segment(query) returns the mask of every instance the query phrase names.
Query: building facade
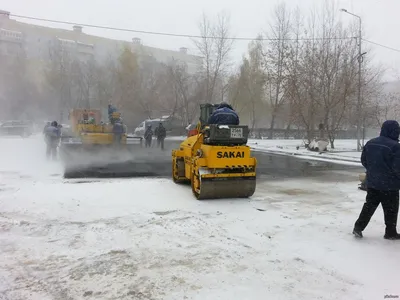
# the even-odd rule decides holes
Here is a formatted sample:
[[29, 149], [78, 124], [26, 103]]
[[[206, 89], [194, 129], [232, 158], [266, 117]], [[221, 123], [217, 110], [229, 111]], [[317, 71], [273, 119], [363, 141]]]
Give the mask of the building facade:
[[143, 45], [139, 38], [133, 38], [131, 42], [127, 41], [117, 40], [91, 35], [85, 34], [82, 26], [75, 25], [71, 30], [62, 29], [40, 26], [22, 22], [15, 20], [10, 17], [10, 12], [0, 10], [0, 55], [7, 56], [15, 55], [18, 51], [23, 50], [29, 60], [45, 61], [49, 56], [50, 49], [57, 47], [57, 48], [75, 55], [81, 59], [87, 59], [92, 57], [101, 62], [109, 58], [117, 58], [124, 47], [130, 47], [132, 51], [138, 54], [139, 60], [144, 57], [153, 59], [158, 62], [167, 64], [178, 61], [186, 66], [188, 72], [193, 74], [198, 69], [200, 57], [188, 54], [187, 48], [183, 47], [175, 51], [156, 48]]

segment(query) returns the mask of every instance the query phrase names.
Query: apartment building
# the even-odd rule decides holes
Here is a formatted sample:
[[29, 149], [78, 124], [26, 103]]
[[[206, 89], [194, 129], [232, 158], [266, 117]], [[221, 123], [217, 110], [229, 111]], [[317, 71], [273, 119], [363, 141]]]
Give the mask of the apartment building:
[[183, 47], [175, 51], [151, 47], [144, 45], [139, 38], [133, 38], [131, 42], [112, 39], [86, 34], [82, 26], [75, 25], [69, 30], [55, 28], [35, 25], [18, 21], [10, 17], [10, 12], [0, 10], [0, 55], [5, 56], [15, 55], [19, 50], [24, 50], [26, 55], [29, 60], [38, 61], [48, 60], [50, 49], [55, 48], [72, 53], [82, 59], [93, 57], [100, 62], [112, 57], [117, 58], [123, 47], [129, 47], [139, 56], [139, 60], [151, 58], [158, 62], [169, 64], [173, 61], [186, 65], [188, 72], [193, 73], [196, 71], [199, 64], [199, 57], [194, 55], [188, 54], [187, 48]]

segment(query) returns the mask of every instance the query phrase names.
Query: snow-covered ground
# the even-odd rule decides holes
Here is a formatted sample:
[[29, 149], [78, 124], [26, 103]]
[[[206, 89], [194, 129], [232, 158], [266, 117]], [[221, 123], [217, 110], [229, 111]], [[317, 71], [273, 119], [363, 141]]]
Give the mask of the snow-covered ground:
[[299, 158], [314, 160], [329, 161], [342, 164], [355, 165], [361, 165], [360, 160], [361, 152], [356, 152], [357, 146], [356, 140], [348, 139], [350, 140], [336, 140], [334, 150], [328, 145], [328, 151], [324, 153], [313, 152], [306, 149], [303, 140], [272, 140], [265, 139], [261, 140], [249, 140], [248, 144], [253, 150], [286, 155], [295, 155]]
[[256, 194], [249, 200], [229, 199], [225, 200], [199, 201], [194, 199], [188, 186], [178, 186], [166, 179], [63, 180], [58, 162], [46, 162], [44, 158], [44, 145], [40, 136], [27, 139], [9, 138], [0, 140], [0, 298], [9, 300], [120, 299], [303, 299], [384, 299], [384, 295], [400, 295], [400, 242], [383, 240], [383, 215], [379, 210], [366, 231], [364, 240], [355, 240], [350, 233], [366, 195], [357, 189], [357, 175], [349, 182], [327, 183], [308, 179], [279, 181], [259, 183]]

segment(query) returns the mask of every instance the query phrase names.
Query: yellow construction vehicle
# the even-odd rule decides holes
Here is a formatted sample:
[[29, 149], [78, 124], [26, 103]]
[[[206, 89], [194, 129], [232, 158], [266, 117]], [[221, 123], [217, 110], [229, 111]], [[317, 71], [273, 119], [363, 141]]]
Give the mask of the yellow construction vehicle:
[[[121, 114], [118, 112], [113, 112], [110, 119], [111, 119], [109, 123], [101, 122], [101, 114], [100, 110], [96, 109], [72, 109], [69, 115], [69, 119], [71, 124], [71, 131], [75, 137], [79, 137], [83, 145], [90, 146], [102, 145], [106, 145], [110, 146], [114, 144], [113, 124], [112, 120], [119, 120], [121, 118]], [[127, 145], [127, 129], [125, 125], [123, 125], [125, 130], [121, 136], [120, 145]], [[87, 120], [83, 119], [85, 114], [87, 114]]]
[[248, 126], [240, 126], [208, 124], [208, 118], [218, 106], [210, 104], [202, 104], [200, 107], [200, 118], [197, 128], [197, 133], [189, 137], [180, 144], [180, 148], [172, 151], [172, 174], [174, 183], [191, 183], [193, 193], [198, 200], [205, 199], [230, 198], [247, 198], [254, 194], [256, 187], [256, 159], [252, 157], [250, 148], [247, 144], [249, 131]]
[[[118, 112], [113, 112], [109, 117], [109, 122], [102, 122], [100, 109], [72, 109], [69, 115], [70, 125], [70, 131], [68, 135], [62, 135], [60, 146], [60, 155], [64, 163], [64, 178], [89, 177], [96, 172], [111, 173], [109, 172], [118, 173], [118, 163], [123, 164], [132, 157], [132, 149], [134, 145], [138, 143], [127, 142], [135, 137], [128, 138], [126, 126], [121, 123], [124, 129], [122, 134], [115, 134], [113, 129], [116, 122], [120, 122], [121, 114]], [[141, 138], [135, 138], [140, 140], [139, 143], [141, 145]]]

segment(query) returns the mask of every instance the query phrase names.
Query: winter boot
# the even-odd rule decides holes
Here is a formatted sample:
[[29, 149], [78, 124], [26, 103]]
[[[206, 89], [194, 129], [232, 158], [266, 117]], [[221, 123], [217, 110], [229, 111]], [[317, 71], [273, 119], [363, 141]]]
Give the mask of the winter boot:
[[396, 233], [395, 235], [389, 235], [385, 234], [384, 237], [384, 239], [393, 240], [400, 240], [400, 234]]
[[362, 231], [355, 228], [353, 230], [353, 235], [357, 238], [363, 238], [363, 236]]
[[384, 239], [393, 240], [400, 240], [400, 234], [398, 233], [397, 232], [396, 228], [386, 228], [385, 235], [384, 234]]

